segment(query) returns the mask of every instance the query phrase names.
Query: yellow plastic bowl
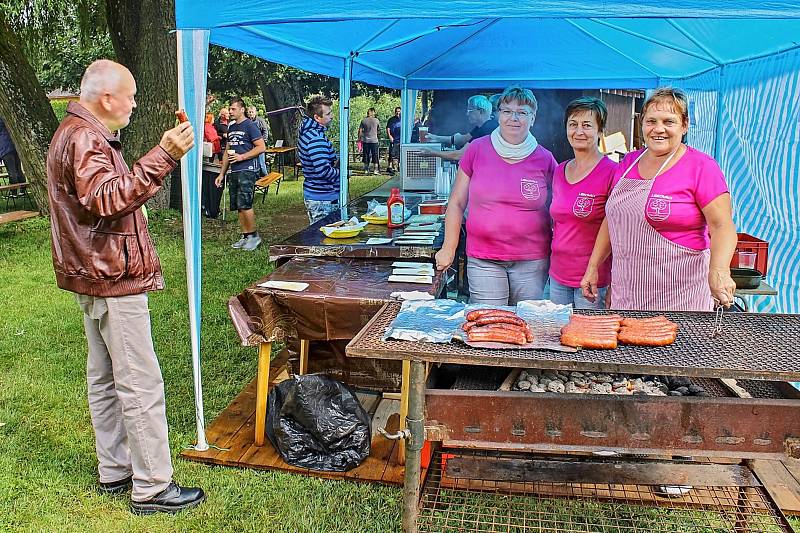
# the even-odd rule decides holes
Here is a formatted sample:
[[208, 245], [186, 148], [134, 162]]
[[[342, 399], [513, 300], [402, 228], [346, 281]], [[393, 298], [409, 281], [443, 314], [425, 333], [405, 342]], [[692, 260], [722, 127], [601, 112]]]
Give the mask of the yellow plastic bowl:
[[319, 228], [327, 237], [332, 238], [350, 238], [358, 235], [362, 230], [362, 228], [348, 228], [344, 229], [330, 228]]
[[362, 215], [361, 219], [371, 224], [375, 224], [384, 225], [388, 223], [388, 217], [384, 217], [373, 215]]

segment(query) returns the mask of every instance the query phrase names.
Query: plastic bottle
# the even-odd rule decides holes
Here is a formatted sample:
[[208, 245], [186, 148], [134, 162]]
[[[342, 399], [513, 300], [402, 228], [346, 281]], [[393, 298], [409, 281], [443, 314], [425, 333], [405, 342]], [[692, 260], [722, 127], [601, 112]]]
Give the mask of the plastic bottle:
[[387, 226], [391, 228], [401, 227], [403, 225], [405, 212], [404, 201], [400, 193], [399, 188], [391, 188], [391, 194], [387, 202], [388, 217]]

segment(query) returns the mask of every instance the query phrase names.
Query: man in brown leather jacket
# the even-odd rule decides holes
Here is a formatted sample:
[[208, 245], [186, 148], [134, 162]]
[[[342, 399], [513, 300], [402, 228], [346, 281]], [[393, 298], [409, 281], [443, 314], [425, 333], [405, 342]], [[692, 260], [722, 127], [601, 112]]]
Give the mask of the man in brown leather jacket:
[[136, 83], [126, 67], [104, 59], [89, 65], [82, 79], [80, 102], [68, 104], [67, 114], [52, 139], [47, 158], [48, 192], [51, 214], [53, 262], [58, 286], [74, 293], [84, 315], [84, 327], [88, 343], [87, 381], [89, 406], [96, 439], [100, 492], [120, 495], [132, 487], [131, 508], [134, 513], [176, 512], [196, 505], [206, 499], [202, 489], [182, 487], [174, 483], [165, 412], [164, 387], [151, 336], [147, 292], [164, 288], [160, 264], [141, 207], [160, 190], [163, 180], [175, 167], [178, 161], [194, 144], [194, 131], [188, 122], [164, 132], [160, 143], [129, 168], [123, 159], [121, 143], [115, 132], [127, 126], [135, 104]]

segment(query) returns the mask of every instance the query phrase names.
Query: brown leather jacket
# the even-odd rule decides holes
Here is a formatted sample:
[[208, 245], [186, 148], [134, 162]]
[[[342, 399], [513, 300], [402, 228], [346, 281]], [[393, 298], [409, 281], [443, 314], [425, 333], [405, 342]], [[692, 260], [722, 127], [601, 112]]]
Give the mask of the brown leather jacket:
[[47, 161], [48, 192], [51, 215], [52, 253], [58, 287], [80, 294], [103, 297], [125, 296], [164, 288], [160, 264], [141, 209], [142, 205], [160, 189], [164, 178], [175, 168], [176, 162], [160, 146], [156, 146], [135, 163], [132, 172], [124, 161], [120, 141], [83, 106], [74, 102], [67, 107], [67, 115], [58, 128], [50, 144]]

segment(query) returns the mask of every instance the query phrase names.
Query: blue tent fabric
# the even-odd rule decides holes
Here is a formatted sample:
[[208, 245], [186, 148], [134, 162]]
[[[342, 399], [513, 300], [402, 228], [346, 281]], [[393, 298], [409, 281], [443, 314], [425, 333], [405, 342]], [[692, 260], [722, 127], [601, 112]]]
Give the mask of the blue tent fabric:
[[[402, 90], [406, 98], [418, 89], [497, 89], [516, 83], [530, 88], [587, 89], [650, 89], [667, 84], [685, 88], [691, 96], [689, 144], [716, 157], [728, 179], [734, 203], [734, 219], [739, 229], [771, 242], [768, 281], [780, 291], [777, 298], [752, 298], [750, 303], [755, 311], [800, 313], [800, 287], [797, 279], [800, 257], [800, 0], [737, 2], [725, 0], [646, 0], [633, 2], [620, 0], [532, 0], [524, 3], [483, 0], [396, 0], [368, 3], [358, 0], [339, 0], [327, 3], [253, 0], [244, 1], [176, 0], [176, 24], [186, 40], [199, 37], [205, 55], [207, 42], [312, 72], [337, 77], [345, 97], [351, 80]], [[199, 124], [204, 95], [179, 79], [179, 91], [194, 123]], [[198, 286], [199, 236], [187, 234], [187, 267], [194, 272]], [[187, 47], [179, 48], [179, 61], [185, 73], [207, 68]], [[194, 327], [193, 355], [199, 363], [199, 290], [190, 296]], [[198, 170], [192, 183], [184, 176], [184, 186], [195, 190], [201, 176]], [[184, 210], [200, 212], [192, 197]], [[198, 411], [198, 433], [202, 433], [202, 401]], [[348, 143], [341, 143], [342, 159], [346, 160]], [[347, 106], [341, 106], [340, 119], [347, 119]], [[195, 376], [196, 395], [200, 387], [198, 369]], [[414, 107], [406, 100], [404, 110]]]

